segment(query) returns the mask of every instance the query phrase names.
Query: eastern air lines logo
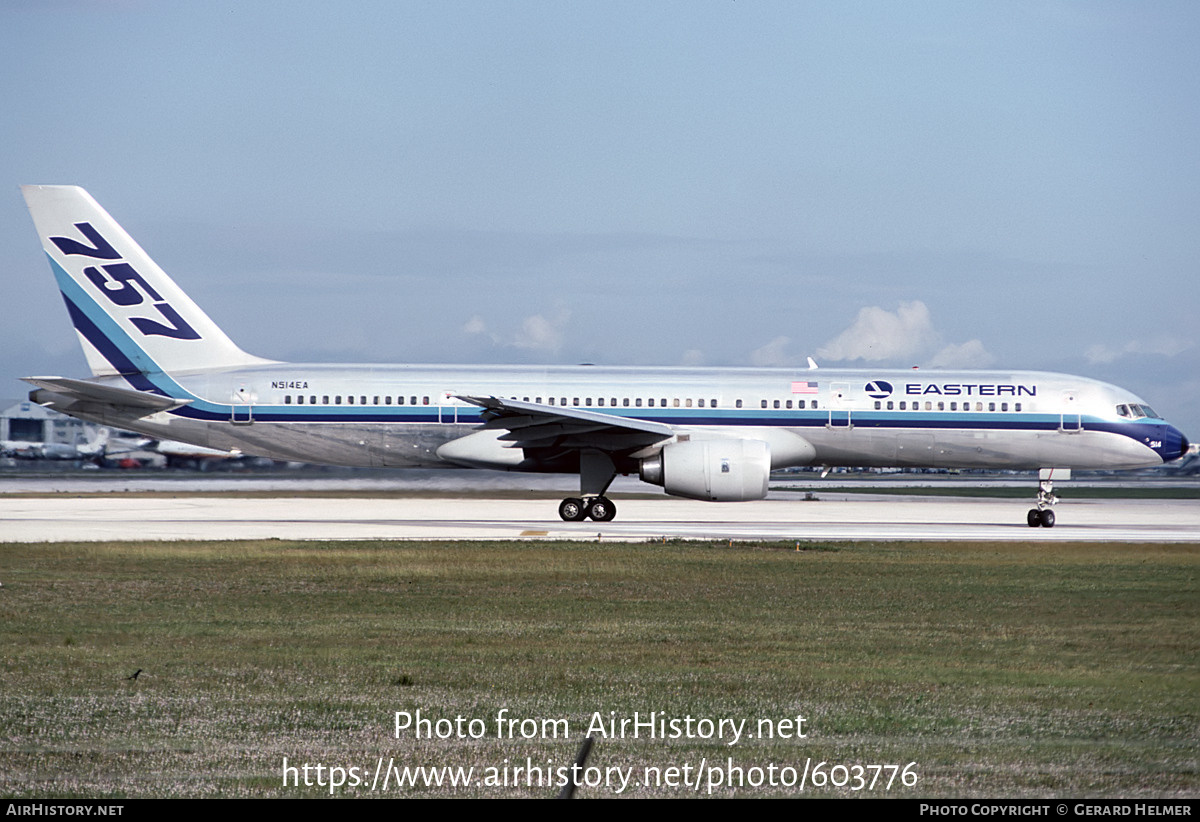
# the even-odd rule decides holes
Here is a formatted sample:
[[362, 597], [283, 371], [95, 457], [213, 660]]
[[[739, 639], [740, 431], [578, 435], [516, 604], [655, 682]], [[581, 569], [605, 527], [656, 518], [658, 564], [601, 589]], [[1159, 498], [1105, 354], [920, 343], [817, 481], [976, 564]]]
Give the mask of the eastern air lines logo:
[[865, 392], [871, 397], [875, 399], [882, 399], [890, 396], [893, 392], [893, 385], [889, 382], [882, 380], [874, 380], [867, 383], [865, 387]]

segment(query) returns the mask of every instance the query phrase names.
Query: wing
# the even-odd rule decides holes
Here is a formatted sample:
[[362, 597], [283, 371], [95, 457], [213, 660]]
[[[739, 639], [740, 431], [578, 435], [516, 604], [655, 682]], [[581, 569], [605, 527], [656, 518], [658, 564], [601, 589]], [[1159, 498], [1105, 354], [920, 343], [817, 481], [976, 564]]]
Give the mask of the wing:
[[630, 454], [673, 438], [677, 432], [671, 425], [571, 407], [551, 406], [494, 397], [459, 396], [458, 398], [483, 408], [484, 423], [482, 430], [506, 430], [496, 438], [510, 447], [530, 451], [591, 449], [614, 454]]

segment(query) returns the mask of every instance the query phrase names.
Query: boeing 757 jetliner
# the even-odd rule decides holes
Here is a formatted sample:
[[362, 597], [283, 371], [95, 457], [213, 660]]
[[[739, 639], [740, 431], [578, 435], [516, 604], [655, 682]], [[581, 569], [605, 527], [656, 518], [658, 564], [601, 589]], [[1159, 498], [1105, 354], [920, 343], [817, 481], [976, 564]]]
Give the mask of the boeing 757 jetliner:
[[1029, 526], [1053, 526], [1051, 469], [1130, 469], [1158, 465], [1186, 453], [1188, 440], [1128, 390], [1081, 377], [1038, 372], [470, 366], [460, 365], [295, 364], [262, 359], [242, 351], [82, 188], [71, 186], [23, 186], [23, 192], [93, 375], [88, 379], [30, 376], [31, 400], [79, 418], [170, 440], [280, 459], [350, 466], [461, 466], [529, 472], [578, 472], [581, 496], [564, 499], [558, 509], [563, 520], [612, 520], [616, 507], [604, 496], [616, 474], [635, 474], [677, 496], [713, 501], [745, 501], [765, 498], [770, 470], [792, 466], [844, 466], [1043, 469], [1037, 505], [1027, 513]]

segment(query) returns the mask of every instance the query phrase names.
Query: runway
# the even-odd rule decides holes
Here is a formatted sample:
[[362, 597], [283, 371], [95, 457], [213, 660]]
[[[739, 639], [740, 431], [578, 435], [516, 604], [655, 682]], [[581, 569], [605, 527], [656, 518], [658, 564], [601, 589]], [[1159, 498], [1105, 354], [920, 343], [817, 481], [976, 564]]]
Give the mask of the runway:
[[1193, 501], [1149, 500], [1082, 500], [1065, 502], [1056, 508], [1058, 523], [1053, 529], [1029, 528], [1024, 521], [1029, 504], [1018, 500], [880, 496], [847, 494], [805, 501], [802, 494], [773, 492], [767, 500], [747, 503], [712, 504], [672, 498], [628, 499], [616, 496], [617, 520], [608, 523], [560, 521], [555, 499], [500, 499], [488, 495], [381, 498], [288, 497], [286, 490], [263, 498], [239, 498], [184, 492], [167, 496], [133, 496], [66, 493], [35, 497], [0, 495], [0, 542], [34, 542], [130, 540], [323, 539], [495, 539], [654, 540], [666, 538], [756, 540], [894, 540], [1105, 541], [1200, 542], [1200, 506]]

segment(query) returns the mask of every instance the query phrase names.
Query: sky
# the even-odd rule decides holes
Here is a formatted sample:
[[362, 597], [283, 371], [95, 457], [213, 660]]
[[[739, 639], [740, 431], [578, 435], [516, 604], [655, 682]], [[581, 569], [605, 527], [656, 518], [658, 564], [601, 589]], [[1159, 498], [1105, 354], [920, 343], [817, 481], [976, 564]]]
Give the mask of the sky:
[[9, 296], [0, 315], [0, 398], [24, 396], [23, 375], [89, 373], [17, 187], [24, 184], [81, 184], [245, 350], [272, 359], [336, 362], [565, 363], [803, 367], [810, 355], [823, 367], [971, 367], [1069, 372], [1133, 389], [1193, 439], [1200, 439], [1200, 4], [1192, 2], [496, 2], [0, 1], [0, 178], [9, 184], [0, 201], [0, 280]]

